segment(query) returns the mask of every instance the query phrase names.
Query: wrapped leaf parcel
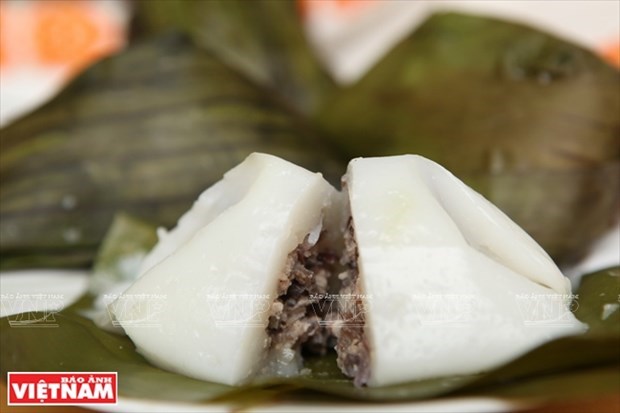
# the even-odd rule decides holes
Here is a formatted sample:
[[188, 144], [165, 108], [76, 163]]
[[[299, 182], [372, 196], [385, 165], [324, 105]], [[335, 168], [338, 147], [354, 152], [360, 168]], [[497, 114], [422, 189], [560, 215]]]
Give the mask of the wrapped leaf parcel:
[[349, 157], [417, 153], [442, 164], [499, 207], [535, 238], [558, 263], [569, 263], [582, 257], [595, 239], [608, 229], [617, 215], [620, 181], [620, 73], [586, 50], [528, 27], [493, 19], [456, 14], [439, 14], [432, 17], [394, 48], [357, 83], [335, 95], [317, 117], [323, 128]]
[[306, 124], [265, 91], [234, 71], [184, 36], [169, 34], [156, 40], [135, 45], [118, 55], [98, 63], [79, 77], [54, 100], [0, 131], [0, 168], [2, 183], [0, 198], [0, 268], [50, 266], [62, 267], [84, 266], [91, 262], [97, 247], [115, 212], [121, 210], [163, 225], [172, 225], [201, 190], [218, 180], [222, 174], [254, 151], [264, 151], [280, 155], [309, 168], [323, 171], [327, 177], [336, 180], [342, 172], [340, 165]]
[[174, 28], [183, 29], [193, 37], [198, 44], [212, 51], [225, 62], [259, 83], [274, 91], [303, 113], [314, 114], [324, 102], [325, 98], [335, 89], [335, 85], [312, 51], [303, 31], [303, 25], [294, 1], [246, 0], [220, 0], [198, 1], [174, 0], [135, 1], [135, 14], [132, 31], [137, 39]]
[[[160, 241], [144, 261], [138, 280], [109, 306], [116, 322], [121, 325], [140, 351], [152, 364], [190, 377], [232, 385], [244, 384], [260, 378], [297, 376], [303, 366], [302, 351], [324, 354], [335, 345], [339, 367], [359, 385], [381, 386], [451, 375], [475, 374], [497, 367], [554, 338], [582, 333], [585, 328], [569, 311], [571, 285], [544, 251], [507, 216], [436, 163], [415, 155], [352, 160], [345, 178], [346, 199], [317, 174], [273, 156], [255, 153], [225, 175], [224, 179], [205, 191], [170, 233], [160, 231]], [[347, 268], [342, 272], [334, 265], [336, 257]], [[152, 305], [153, 297], [161, 297], [156, 308]]]

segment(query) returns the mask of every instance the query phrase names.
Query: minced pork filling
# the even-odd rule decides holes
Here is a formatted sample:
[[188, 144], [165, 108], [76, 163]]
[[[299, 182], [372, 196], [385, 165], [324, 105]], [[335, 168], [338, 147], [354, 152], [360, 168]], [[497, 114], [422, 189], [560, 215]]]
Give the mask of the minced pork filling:
[[353, 379], [356, 386], [362, 386], [368, 383], [370, 372], [370, 355], [369, 346], [364, 331], [365, 320], [362, 293], [358, 279], [358, 252], [352, 220], [350, 217], [344, 235], [345, 249], [340, 262], [348, 269], [337, 277], [341, 280], [339, 313], [340, 319], [337, 327], [332, 330], [337, 339], [336, 349], [337, 355], [337, 363], [342, 372]]
[[306, 236], [304, 240], [296, 249], [289, 253], [286, 264], [278, 283], [277, 297], [271, 307], [267, 331], [270, 342], [270, 353], [281, 359], [282, 354], [301, 360], [300, 356], [302, 350], [314, 354], [323, 354], [327, 351], [330, 334], [321, 321], [326, 316], [323, 312], [327, 307], [320, 303], [328, 290], [328, 282], [332, 272], [332, 268], [338, 261], [338, 256], [323, 246], [324, 230], [315, 244], [311, 244]]

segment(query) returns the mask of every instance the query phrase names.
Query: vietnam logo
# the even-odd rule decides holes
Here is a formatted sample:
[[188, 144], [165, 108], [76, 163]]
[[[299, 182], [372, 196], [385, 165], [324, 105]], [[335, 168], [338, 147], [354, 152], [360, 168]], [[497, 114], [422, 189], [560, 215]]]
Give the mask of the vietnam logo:
[[117, 404], [117, 372], [111, 372], [17, 372], [8, 372], [8, 405], [61, 405], [84, 404]]

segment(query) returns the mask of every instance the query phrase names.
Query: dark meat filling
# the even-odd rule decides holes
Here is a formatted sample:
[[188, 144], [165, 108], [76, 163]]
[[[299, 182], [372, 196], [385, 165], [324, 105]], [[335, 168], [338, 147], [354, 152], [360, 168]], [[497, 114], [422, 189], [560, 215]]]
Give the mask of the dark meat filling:
[[344, 374], [353, 378], [355, 386], [363, 386], [368, 382], [370, 371], [370, 356], [369, 347], [364, 332], [365, 319], [361, 291], [358, 282], [358, 252], [351, 218], [349, 218], [347, 228], [344, 234], [345, 249], [340, 262], [347, 267], [347, 271], [338, 275], [342, 282], [340, 293], [340, 319], [339, 328], [333, 329], [337, 339], [336, 349], [337, 355], [337, 364]]
[[297, 248], [288, 255], [287, 263], [278, 285], [278, 297], [272, 306], [267, 331], [271, 341], [271, 351], [280, 352], [290, 349], [299, 352], [303, 349], [315, 354], [322, 354], [326, 352], [329, 339], [329, 335], [326, 329], [320, 322], [324, 315], [321, 313], [320, 296], [325, 296], [332, 267], [337, 263], [337, 256], [326, 249], [322, 245], [323, 233], [314, 246], [308, 242], [308, 235]]

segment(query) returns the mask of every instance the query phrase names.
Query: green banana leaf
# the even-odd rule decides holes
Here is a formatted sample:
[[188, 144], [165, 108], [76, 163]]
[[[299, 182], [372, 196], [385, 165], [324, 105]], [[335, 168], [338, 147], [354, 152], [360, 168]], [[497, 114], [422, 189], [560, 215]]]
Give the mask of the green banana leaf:
[[357, 83], [335, 94], [317, 116], [320, 126], [349, 157], [418, 153], [442, 164], [501, 208], [536, 239], [559, 264], [569, 264], [582, 257], [591, 245], [614, 221], [620, 197], [620, 73], [589, 52], [577, 46], [528, 27], [489, 18], [455, 14], [438, 14], [431, 17], [413, 33], [398, 44]]
[[192, 35], [198, 44], [211, 50], [224, 61], [256, 81], [276, 91], [304, 114], [314, 113], [336, 85], [317, 59], [306, 39], [294, 0], [221, 0], [199, 1], [173, 0], [134, 0], [133, 38], [140, 38], [172, 28], [182, 28]]
[[154, 247], [157, 241], [156, 230], [154, 226], [125, 213], [118, 213], [114, 218], [111, 225], [102, 242], [97, 255], [90, 280], [90, 291], [94, 294], [99, 294], [122, 282], [135, 280], [142, 262], [147, 253]]
[[258, 151], [277, 155], [315, 171], [321, 171], [333, 182], [338, 182], [345, 166], [303, 120], [263, 89], [228, 67], [212, 54], [197, 46], [185, 35], [169, 34], [150, 41], [135, 45], [120, 54], [98, 63], [81, 75], [53, 100], [0, 131], [0, 269], [32, 267], [68, 267], [89, 265], [115, 212], [126, 211], [143, 219], [169, 226], [187, 209], [200, 192], [221, 178], [223, 173], [240, 162], [251, 152]]
[[[0, 320], [0, 369], [3, 376], [9, 371], [117, 371], [119, 375], [119, 394], [125, 397], [184, 402], [226, 401], [242, 405], [272, 402], [282, 397], [307, 398], [310, 390], [312, 400], [317, 401], [317, 395], [353, 400], [382, 401], [399, 401], [469, 395], [479, 395], [544, 400], [591, 396], [617, 391], [617, 383], [620, 378], [620, 312], [617, 305], [620, 292], [620, 266], [585, 276], [578, 290], [574, 305], [575, 315], [590, 327], [583, 335], [562, 338], [549, 342], [506, 364], [486, 373], [474, 375], [442, 377], [385, 387], [358, 388], [338, 370], [334, 354], [307, 360], [305, 366], [310, 372], [297, 378], [260, 380], [241, 387], [234, 387], [192, 379], [156, 368], [139, 355], [129, 338], [101, 330], [82, 314], [91, 306], [93, 297], [88, 295], [72, 306], [57, 313], [34, 313], [8, 316]], [[152, 244], [153, 228], [130, 217], [122, 216], [116, 220], [105, 241], [98, 265], [108, 270], [99, 276], [115, 279], [123, 278], [122, 265], [115, 265]], [[15, 321], [33, 319], [33, 324], [53, 322], [58, 328], [15, 328]], [[123, 239], [124, 247], [112, 252], [108, 247]]]

